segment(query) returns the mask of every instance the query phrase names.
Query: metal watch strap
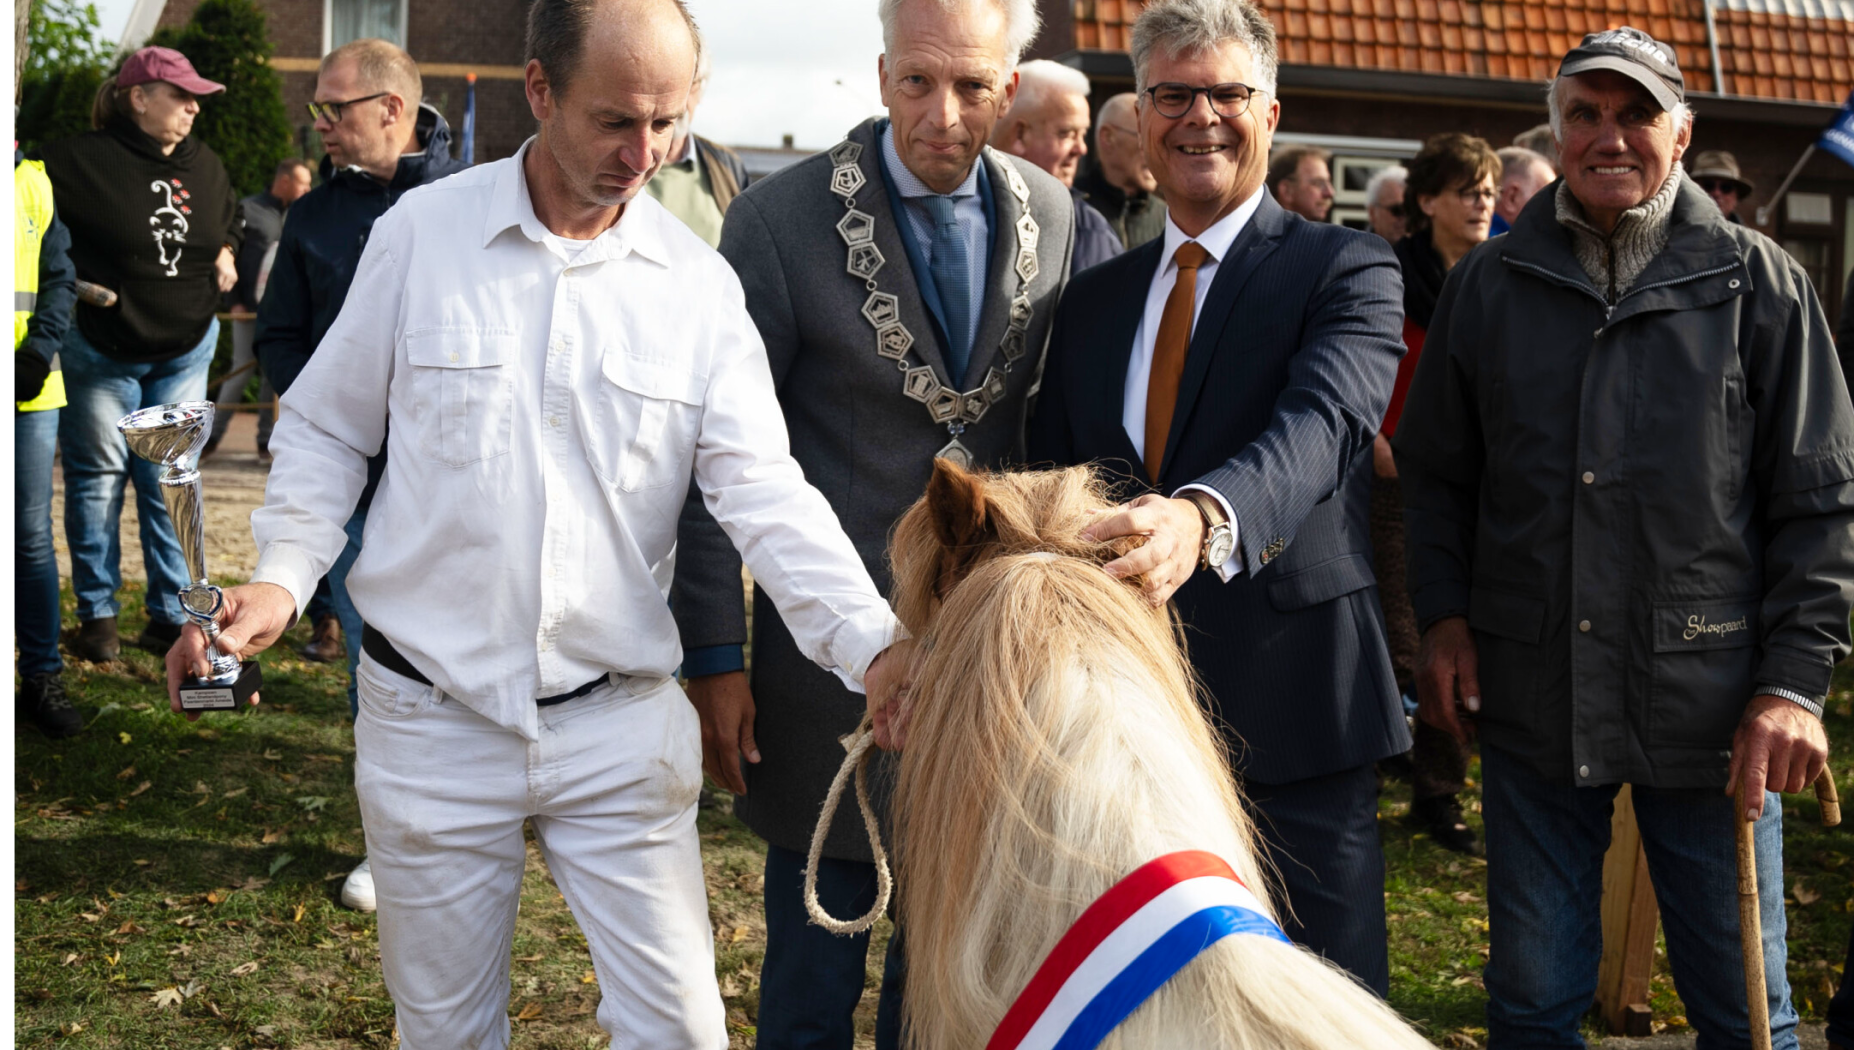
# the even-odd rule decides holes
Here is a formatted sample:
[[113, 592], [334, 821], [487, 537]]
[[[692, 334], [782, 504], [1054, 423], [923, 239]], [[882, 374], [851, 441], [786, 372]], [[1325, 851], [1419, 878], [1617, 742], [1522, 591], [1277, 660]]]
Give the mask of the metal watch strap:
[[1781, 687], [1768, 685], [1759, 685], [1755, 691], [1757, 695], [1771, 695], [1790, 701], [1819, 718], [1823, 717], [1824, 709], [1823, 702]]

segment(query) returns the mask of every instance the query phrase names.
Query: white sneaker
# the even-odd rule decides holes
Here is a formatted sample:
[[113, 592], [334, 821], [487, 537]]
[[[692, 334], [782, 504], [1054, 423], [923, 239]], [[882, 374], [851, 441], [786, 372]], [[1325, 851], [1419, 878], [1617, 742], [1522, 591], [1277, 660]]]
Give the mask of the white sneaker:
[[343, 884], [340, 895], [340, 903], [347, 908], [363, 912], [372, 912], [376, 910], [376, 900], [374, 882], [370, 867], [370, 862], [364, 858], [360, 865], [348, 874]]

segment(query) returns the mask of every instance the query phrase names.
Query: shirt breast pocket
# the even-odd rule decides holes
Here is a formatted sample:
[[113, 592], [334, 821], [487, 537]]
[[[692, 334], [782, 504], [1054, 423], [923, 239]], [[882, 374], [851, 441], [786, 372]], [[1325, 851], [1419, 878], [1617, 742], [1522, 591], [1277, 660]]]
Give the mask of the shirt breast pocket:
[[633, 492], [675, 484], [688, 484], [706, 379], [677, 362], [641, 357], [622, 349], [607, 349], [601, 360], [602, 380], [582, 405], [589, 459], [601, 479], [623, 491]]
[[414, 409], [420, 449], [427, 457], [446, 466], [461, 467], [509, 453], [512, 435], [514, 361], [518, 350], [518, 334], [511, 329], [449, 326], [411, 330], [406, 334], [407, 358], [411, 366]]

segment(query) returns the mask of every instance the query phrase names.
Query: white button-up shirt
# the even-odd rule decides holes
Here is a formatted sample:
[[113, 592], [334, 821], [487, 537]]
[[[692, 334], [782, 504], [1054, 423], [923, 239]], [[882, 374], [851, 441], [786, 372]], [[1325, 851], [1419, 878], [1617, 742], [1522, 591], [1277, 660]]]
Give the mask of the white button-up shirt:
[[[1192, 334], [1219, 265], [1258, 208], [1265, 189], [1258, 189], [1254, 195], [1194, 238], [1184, 233], [1168, 215], [1164, 232], [1161, 262], [1148, 288], [1141, 323], [1136, 330], [1124, 388], [1123, 426], [1138, 455], [1145, 457], [1146, 412], [1154, 347], [1164, 308], [1177, 279], [1176, 251], [1186, 241], [1196, 241], [1208, 254], [1196, 274], [1191, 330]], [[1239, 538], [1239, 526], [1232, 508], [1222, 494], [1206, 486], [1184, 485], [1174, 495], [1193, 489], [1208, 493], [1220, 504], [1229, 519], [1233, 534]], [[1225, 581], [1242, 570], [1242, 558], [1232, 555], [1217, 570]]]
[[261, 559], [252, 580], [280, 584], [301, 607], [343, 547], [343, 528], [366, 482], [366, 458], [385, 446], [390, 454], [347, 585], [359, 613], [443, 692], [532, 740], [537, 734], [535, 698], [564, 693], [609, 672], [658, 678], [673, 674], [682, 654], [666, 599], [679, 516], [693, 473], [711, 510], [781, 612], [803, 652], [854, 686], [900, 629], [830, 508], [793, 460], [764, 350], [735, 275], [722, 258], [644, 193], [629, 202], [619, 222], [574, 253], [534, 213], [522, 168], [522, 152], [410, 192], [374, 226], [341, 314], [281, 404], [265, 506], [252, 516]]

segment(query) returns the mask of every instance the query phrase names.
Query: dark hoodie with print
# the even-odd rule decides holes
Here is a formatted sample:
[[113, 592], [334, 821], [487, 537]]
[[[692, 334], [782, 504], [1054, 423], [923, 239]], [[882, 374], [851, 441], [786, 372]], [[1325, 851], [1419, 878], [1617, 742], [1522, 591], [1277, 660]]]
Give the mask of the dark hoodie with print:
[[416, 152], [400, 156], [393, 179], [386, 183], [356, 168], [337, 169], [326, 155], [320, 163], [321, 184], [292, 204], [286, 216], [263, 300], [259, 306], [255, 351], [264, 372], [280, 395], [289, 389], [340, 311], [373, 224], [407, 191], [467, 168], [469, 164], [450, 156], [450, 129], [440, 113], [428, 104], [420, 104], [415, 126]]
[[164, 156], [159, 143], [128, 120], [119, 118], [105, 128], [46, 145], [39, 151], [53, 186], [57, 212], [72, 233], [70, 255], [80, 278], [116, 291], [120, 300], [108, 309], [80, 303], [75, 317], [82, 335], [99, 351], [115, 360], [140, 363], [168, 360], [194, 348], [204, 336], [220, 303], [214, 263], [222, 245], [236, 250], [242, 237], [236, 198], [222, 163], [209, 147], [190, 135]]

